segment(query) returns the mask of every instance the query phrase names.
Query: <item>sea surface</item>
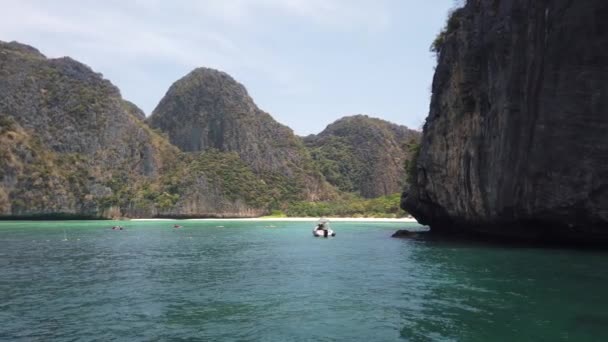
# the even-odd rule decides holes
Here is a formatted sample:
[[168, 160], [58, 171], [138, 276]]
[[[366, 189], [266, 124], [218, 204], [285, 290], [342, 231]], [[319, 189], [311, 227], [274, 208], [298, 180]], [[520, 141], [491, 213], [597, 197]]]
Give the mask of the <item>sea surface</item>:
[[514, 247], [423, 239], [413, 240], [389, 238], [396, 229], [421, 227], [410, 223], [332, 223], [337, 236], [330, 239], [312, 237], [312, 222], [276, 222], [178, 221], [184, 228], [174, 229], [172, 221], [120, 222], [126, 230], [112, 231], [112, 221], [0, 222], [0, 341], [408, 341], [608, 341], [608, 252]]

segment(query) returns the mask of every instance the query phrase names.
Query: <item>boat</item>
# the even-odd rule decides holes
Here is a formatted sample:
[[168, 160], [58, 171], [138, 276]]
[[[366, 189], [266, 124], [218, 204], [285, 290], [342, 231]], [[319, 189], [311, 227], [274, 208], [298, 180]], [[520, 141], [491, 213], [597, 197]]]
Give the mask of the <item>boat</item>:
[[318, 237], [323, 237], [327, 238], [330, 237], [334, 237], [336, 236], [335, 232], [331, 229], [329, 224], [329, 220], [325, 219], [320, 219], [312, 230], [313, 236]]

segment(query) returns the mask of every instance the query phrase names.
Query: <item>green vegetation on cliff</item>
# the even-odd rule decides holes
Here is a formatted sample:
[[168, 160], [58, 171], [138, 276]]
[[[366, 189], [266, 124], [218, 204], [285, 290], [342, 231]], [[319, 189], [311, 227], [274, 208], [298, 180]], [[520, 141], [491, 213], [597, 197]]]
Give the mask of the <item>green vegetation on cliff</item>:
[[[52, 214], [62, 212], [68, 214], [78, 213], [77, 202], [81, 207], [94, 204], [86, 196], [89, 180], [91, 176], [86, 158], [74, 153], [58, 154], [44, 147], [37, 138], [33, 137], [25, 132], [22, 127], [11, 118], [2, 115], [0, 119], [0, 216], [9, 215]], [[97, 216], [93, 214], [88, 216]]]
[[399, 207], [400, 198], [400, 194], [391, 194], [393, 195], [384, 196], [372, 199], [366, 199], [351, 195], [346, 195], [339, 199], [331, 201], [311, 202], [295, 202], [288, 206], [284, 211], [287, 216], [292, 217], [368, 217], [395, 218], [404, 217], [408, 214]]
[[322, 173], [330, 183], [344, 192], [355, 193], [367, 198], [371, 198], [388, 195], [402, 191], [405, 185], [403, 165], [411, 158], [411, 151], [408, 146], [419, 141], [420, 133], [416, 131], [382, 120], [362, 115], [357, 115], [343, 118], [331, 124], [320, 134], [306, 137], [305, 141], [311, 152], [312, 156]]
[[455, 8], [449, 12], [447, 22], [445, 26], [438, 34], [432, 43], [429, 50], [439, 56], [446, 42], [448, 35], [449, 35], [457, 31], [460, 26], [460, 17], [462, 13], [461, 8]]

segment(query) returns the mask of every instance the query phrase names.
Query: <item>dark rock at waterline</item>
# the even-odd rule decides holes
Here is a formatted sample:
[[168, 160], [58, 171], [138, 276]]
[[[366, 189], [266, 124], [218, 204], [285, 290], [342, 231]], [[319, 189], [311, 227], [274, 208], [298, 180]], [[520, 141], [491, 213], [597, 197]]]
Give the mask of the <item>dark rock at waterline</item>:
[[395, 232], [391, 237], [396, 238], [411, 238], [416, 237], [420, 234], [418, 232], [414, 232], [406, 230], [399, 230]]
[[563, 242], [608, 241], [608, 101], [608, 2], [603, 0], [571, 1], [478, 0], [468, 1], [464, 8], [455, 11], [435, 45], [438, 55], [430, 112], [425, 126], [413, 184], [403, 198], [402, 207], [435, 232], [468, 233], [541, 241], [558, 240]]

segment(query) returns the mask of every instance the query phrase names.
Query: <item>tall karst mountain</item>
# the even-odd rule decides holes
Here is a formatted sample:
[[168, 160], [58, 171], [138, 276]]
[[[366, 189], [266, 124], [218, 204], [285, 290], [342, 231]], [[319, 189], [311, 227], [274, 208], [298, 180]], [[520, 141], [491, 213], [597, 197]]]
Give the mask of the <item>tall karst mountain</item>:
[[433, 230], [468, 232], [546, 240], [580, 240], [608, 242], [608, 102], [608, 2], [604, 0], [571, 1], [567, 0], [538, 1], [518, 0], [470, 0], [452, 15], [445, 30], [433, 44], [438, 55], [430, 113], [425, 126], [413, 186], [403, 202], [404, 208]]
[[2, 119], [0, 168], [2, 172], [0, 183], [0, 196], [4, 199], [0, 212], [5, 215], [53, 214], [57, 213], [98, 216], [106, 209], [99, 206], [101, 199], [112, 196], [112, 188], [106, 185], [113, 178], [126, 180], [136, 176], [156, 177], [163, 166], [163, 160], [171, 157], [175, 148], [152, 135], [147, 127], [133, 114], [131, 105], [122, 100], [118, 89], [88, 67], [69, 58], [48, 59], [34, 48], [17, 43], [0, 43], [0, 115]]
[[322, 132], [317, 135], [311, 135], [305, 138], [306, 145], [310, 148], [313, 157], [329, 182], [343, 191], [358, 193], [364, 197], [370, 198], [399, 193], [403, 190], [405, 181], [404, 176], [404, 164], [411, 159], [410, 151], [418, 142], [420, 138], [419, 132], [379, 119], [369, 117], [364, 114], [342, 118], [331, 124]]
[[[260, 193], [268, 197], [269, 188], [254, 176], [251, 170], [238, 159], [230, 156], [218, 158], [212, 154], [204, 157], [184, 156], [164, 138], [154, 132], [142, 120], [142, 112], [136, 106], [123, 100], [118, 89], [88, 67], [69, 58], [48, 59], [34, 48], [17, 43], [0, 43], [0, 216], [69, 215], [98, 217], [127, 216], [254, 216], [265, 212], [264, 205], [252, 192]], [[236, 190], [233, 184], [237, 179], [247, 191]], [[238, 175], [223, 173], [223, 167], [238, 171]]]
[[272, 184], [283, 198], [310, 200], [324, 199], [333, 196], [335, 191], [325, 181], [313, 162], [307, 150], [299, 138], [294, 135], [291, 129], [278, 123], [267, 113], [258, 108], [243, 86], [226, 73], [206, 68], [198, 68], [173, 84], [148, 120], [149, 125], [167, 134], [171, 142], [185, 152], [194, 152], [216, 150], [220, 152], [234, 152], [264, 180]]

